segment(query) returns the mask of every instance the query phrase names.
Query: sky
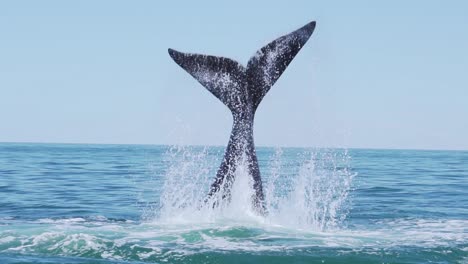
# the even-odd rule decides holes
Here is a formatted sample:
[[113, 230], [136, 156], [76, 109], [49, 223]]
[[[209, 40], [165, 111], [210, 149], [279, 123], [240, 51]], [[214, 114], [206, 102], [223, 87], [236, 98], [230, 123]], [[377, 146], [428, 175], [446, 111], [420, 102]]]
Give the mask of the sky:
[[228, 57], [245, 64], [256, 51], [269, 42], [312, 21], [317, 21], [315, 32], [259, 106], [255, 119], [255, 144], [261, 146], [432, 149], [468, 149], [468, 1], [458, 1], [181, 1], [19, 1], [0, 1], [0, 142], [26, 142], [227, 145], [233, 119], [227, 108], [173, 61], [167, 54], [168, 49]]

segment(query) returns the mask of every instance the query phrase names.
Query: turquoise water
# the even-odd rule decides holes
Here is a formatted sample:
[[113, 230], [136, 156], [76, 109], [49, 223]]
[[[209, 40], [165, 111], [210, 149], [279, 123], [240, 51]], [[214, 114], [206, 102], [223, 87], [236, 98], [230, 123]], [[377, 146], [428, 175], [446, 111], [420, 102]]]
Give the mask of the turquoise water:
[[264, 217], [256, 215], [249, 206], [250, 180], [240, 171], [234, 186], [231, 203], [221, 203], [219, 208], [205, 208], [202, 202], [222, 156], [224, 148], [148, 146], [136, 145], [89, 145], [0, 143], [0, 263], [292, 263], [468, 263], [468, 151], [370, 150], [359, 149], [339, 150], [292, 148], [257, 148], [267, 200], [268, 215]]

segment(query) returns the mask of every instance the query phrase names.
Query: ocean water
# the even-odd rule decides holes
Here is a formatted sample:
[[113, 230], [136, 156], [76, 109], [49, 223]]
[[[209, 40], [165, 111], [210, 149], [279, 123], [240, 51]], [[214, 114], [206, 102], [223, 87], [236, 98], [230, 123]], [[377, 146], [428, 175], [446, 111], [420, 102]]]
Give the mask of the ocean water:
[[224, 147], [176, 147], [162, 146], [0, 143], [0, 263], [363, 263], [468, 263], [468, 151], [445, 151], [277, 148], [257, 148], [266, 196], [267, 216], [258, 216], [251, 207], [251, 180], [240, 168], [233, 186], [231, 203], [220, 200], [219, 207], [205, 207], [203, 201], [220, 162]]

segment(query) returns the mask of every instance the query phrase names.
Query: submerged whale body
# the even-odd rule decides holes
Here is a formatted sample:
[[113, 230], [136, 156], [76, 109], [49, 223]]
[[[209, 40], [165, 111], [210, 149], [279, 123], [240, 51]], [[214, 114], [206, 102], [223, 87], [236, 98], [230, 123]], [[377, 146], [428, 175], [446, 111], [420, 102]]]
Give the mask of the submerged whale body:
[[[253, 123], [256, 110], [263, 98], [287, 67], [312, 34], [315, 28], [315, 20], [289, 34], [280, 37], [259, 50], [255, 54], [248, 62], [246, 67], [228, 58], [179, 52], [170, 48], [168, 51], [173, 60], [196, 79], [231, 110], [233, 117], [233, 126], [228, 145], [225, 152], [223, 160], [217, 172], [215, 180], [212, 184], [206, 201], [212, 201], [211, 197], [221, 193], [223, 198], [230, 198], [230, 188], [234, 180], [237, 167], [242, 163], [246, 165], [248, 173], [252, 178], [255, 195], [252, 200], [254, 209], [261, 214], [265, 213], [264, 197], [260, 173], [253, 138]], [[212, 206], [217, 206], [215, 201]]]

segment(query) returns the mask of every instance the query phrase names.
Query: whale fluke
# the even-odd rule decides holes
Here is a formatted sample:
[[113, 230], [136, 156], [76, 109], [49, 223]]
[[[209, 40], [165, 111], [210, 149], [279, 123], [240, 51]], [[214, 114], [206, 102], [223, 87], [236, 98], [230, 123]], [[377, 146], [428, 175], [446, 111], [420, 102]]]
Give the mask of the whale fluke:
[[178, 64], [196, 79], [232, 111], [241, 106], [241, 102], [237, 101], [240, 98], [244, 98], [245, 79], [245, 68], [237, 62], [227, 58], [204, 55], [197, 54], [183, 53], [169, 48], [169, 53], [173, 60]]
[[283, 36], [271, 42], [256, 52], [256, 54], [248, 61], [246, 74], [248, 79], [249, 89], [251, 92], [253, 97], [253, 101], [256, 109], [263, 98], [269, 90], [279, 78], [293, 59], [311, 36], [315, 28], [316, 22], [314, 21], [309, 23], [297, 30], [289, 34]]
[[315, 20], [293, 32], [278, 38], [257, 51], [253, 57], [249, 60], [246, 67], [233, 60], [228, 58], [197, 54], [185, 53], [170, 49], [168, 51], [173, 60], [197, 80], [230, 109], [233, 115], [233, 127], [225, 155], [209, 193], [210, 198], [224, 187], [223, 197], [229, 196], [229, 188], [234, 178], [234, 174], [237, 166], [244, 156], [246, 160], [249, 174], [253, 177], [254, 182], [255, 196], [253, 200], [253, 206], [259, 213], [265, 213], [263, 189], [255, 149], [253, 137], [253, 122], [256, 109], [266, 94], [282, 74], [293, 59], [311, 36], [315, 28]]

